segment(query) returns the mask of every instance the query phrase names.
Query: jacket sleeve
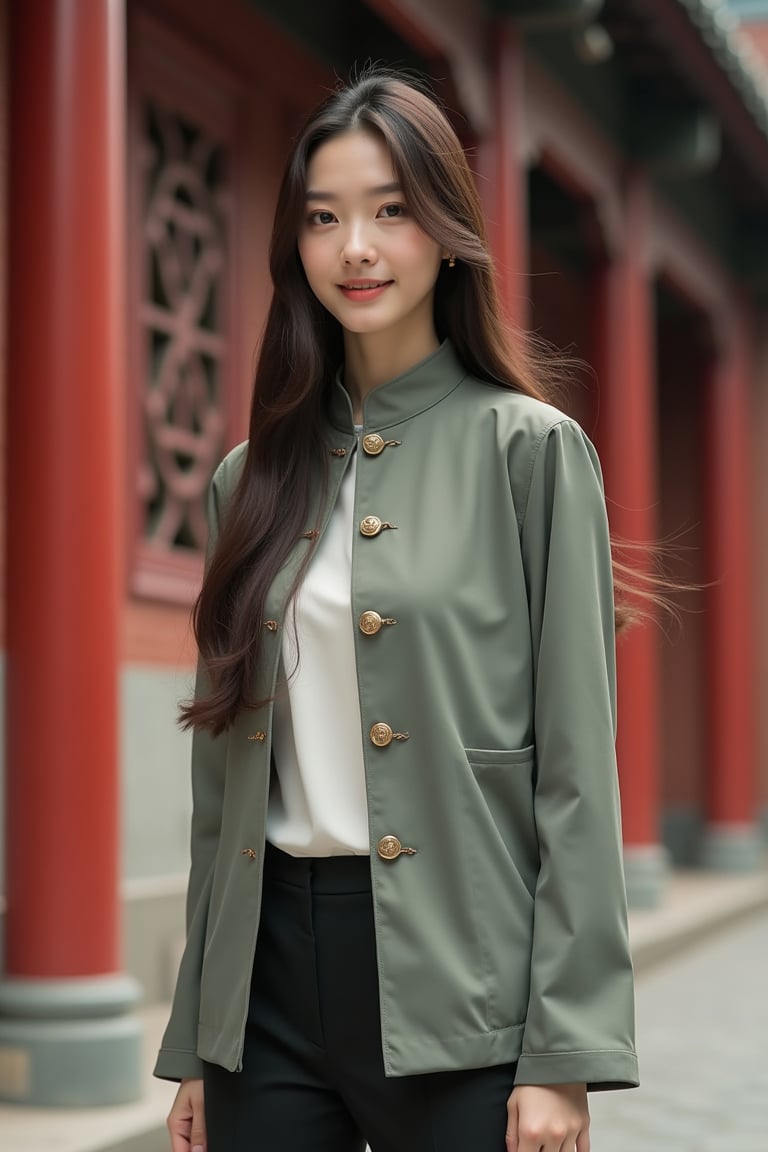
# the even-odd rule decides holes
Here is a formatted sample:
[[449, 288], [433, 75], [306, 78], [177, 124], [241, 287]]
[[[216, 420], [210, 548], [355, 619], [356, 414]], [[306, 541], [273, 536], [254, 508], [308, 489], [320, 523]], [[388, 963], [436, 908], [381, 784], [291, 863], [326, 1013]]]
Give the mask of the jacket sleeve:
[[[172, 1080], [203, 1076], [203, 1064], [197, 1053], [197, 1041], [201, 972], [214, 863], [218, 847], [223, 800], [227, 734], [215, 738], [206, 732], [195, 730], [192, 741], [191, 770], [193, 805], [190, 843], [191, 861], [186, 904], [186, 943], [179, 970], [170, 1019], [166, 1029], [154, 1071], [156, 1077]], [[220, 466], [211, 483], [208, 504], [209, 537], [208, 552], [209, 557], [219, 528], [219, 492]], [[204, 669], [198, 664], [194, 695], [199, 695], [207, 690]]]
[[536, 448], [521, 532], [521, 542], [530, 606], [534, 677], [536, 763], [534, 809], [541, 861], [535, 894], [530, 996], [516, 1084], [587, 1083], [589, 1089], [631, 1087], [638, 1083], [634, 1038], [633, 974], [628, 942], [615, 745], [615, 628], [610, 544], [599, 462], [595, 450], [578, 425], [565, 418], [546, 429]]

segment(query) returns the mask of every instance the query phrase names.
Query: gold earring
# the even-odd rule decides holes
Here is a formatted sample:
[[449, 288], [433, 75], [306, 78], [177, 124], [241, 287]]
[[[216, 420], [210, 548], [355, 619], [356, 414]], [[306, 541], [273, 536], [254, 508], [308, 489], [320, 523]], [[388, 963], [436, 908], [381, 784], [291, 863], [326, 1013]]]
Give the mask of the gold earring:
[[451, 254], [450, 253], [448, 261], [448, 267], [451, 269], [455, 267], [456, 261], [455, 255]]

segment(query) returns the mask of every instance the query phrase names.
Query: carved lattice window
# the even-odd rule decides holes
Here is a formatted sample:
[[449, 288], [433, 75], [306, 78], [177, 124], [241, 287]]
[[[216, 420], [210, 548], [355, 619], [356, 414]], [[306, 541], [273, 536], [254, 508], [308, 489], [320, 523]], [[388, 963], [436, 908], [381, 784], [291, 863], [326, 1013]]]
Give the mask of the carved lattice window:
[[194, 65], [181, 53], [158, 84], [149, 51], [148, 83], [140, 84], [134, 100], [134, 183], [140, 255], [134, 252], [138, 309], [136, 373], [140, 393], [136, 443], [138, 459], [138, 515], [134, 591], [155, 597], [185, 601], [193, 597], [200, 576], [206, 541], [206, 494], [212, 473], [223, 454], [231, 399], [227, 380], [232, 356], [230, 306], [233, 249], [231, 176], [233, 139], [228, 137], [227, 108], [222, 116], [221, 90], [212, 86], [214, 114], [205, 106], [205, 82], [196, 85]]

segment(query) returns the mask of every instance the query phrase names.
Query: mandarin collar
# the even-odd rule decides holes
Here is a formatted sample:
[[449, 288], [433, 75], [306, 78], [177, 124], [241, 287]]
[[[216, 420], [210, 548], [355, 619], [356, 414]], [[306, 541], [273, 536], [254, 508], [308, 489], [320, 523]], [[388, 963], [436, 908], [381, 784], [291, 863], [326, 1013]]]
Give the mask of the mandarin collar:
[[[446, 339], [436, 351], [401, 374], [373, 388], [363, 400], [363, 424], [366, 430], [386, 428], [411, 418], [431, 407], [455, 390], [467, 374], [450, 341]], [[350, 396], [341, 382], [342, 368], [336, 374], [330, 398], [330, 422], [339, 430], [350, 433], [354, 432], [353, 407]]]

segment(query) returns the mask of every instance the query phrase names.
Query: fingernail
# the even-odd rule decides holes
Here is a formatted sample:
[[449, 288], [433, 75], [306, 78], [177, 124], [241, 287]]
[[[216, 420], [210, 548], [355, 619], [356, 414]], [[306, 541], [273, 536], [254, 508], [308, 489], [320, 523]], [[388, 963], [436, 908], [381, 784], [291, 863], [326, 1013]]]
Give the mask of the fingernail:
[[196, 1145], [192, 1148], [192, 1152], [204, 1152], [204, 1147], [200, 1145]]

